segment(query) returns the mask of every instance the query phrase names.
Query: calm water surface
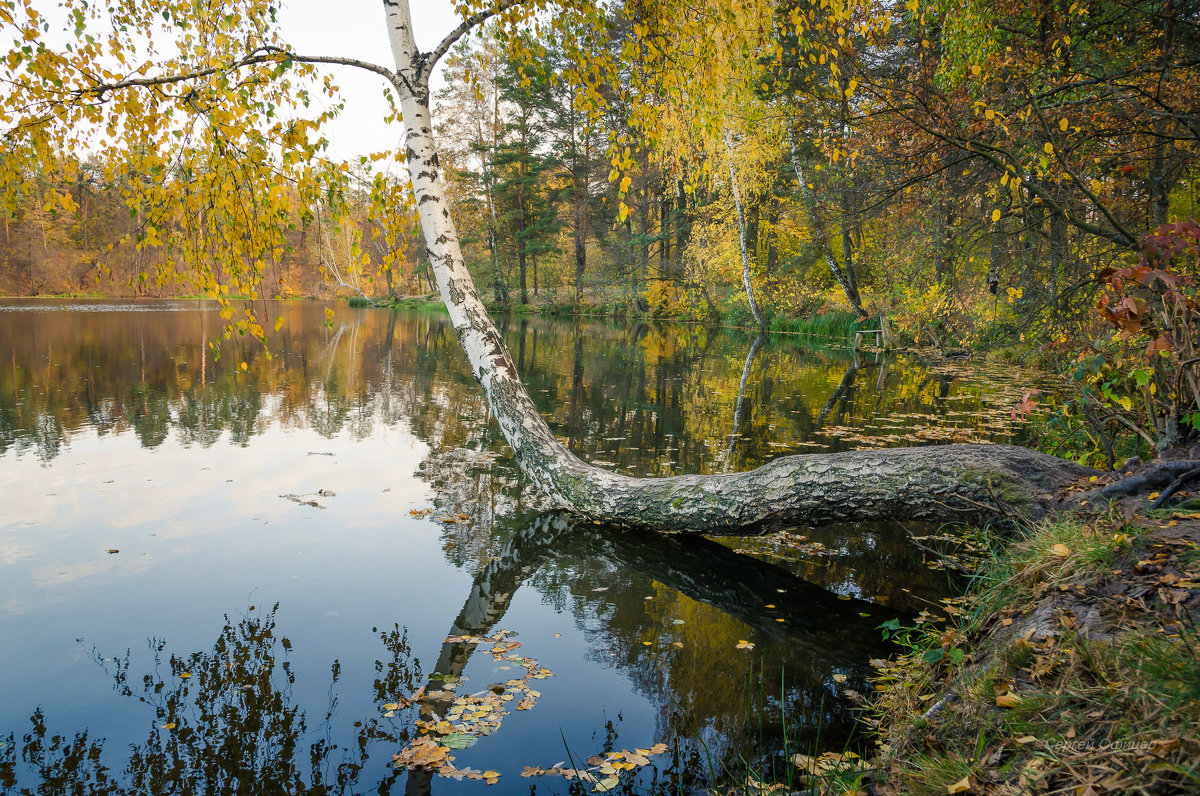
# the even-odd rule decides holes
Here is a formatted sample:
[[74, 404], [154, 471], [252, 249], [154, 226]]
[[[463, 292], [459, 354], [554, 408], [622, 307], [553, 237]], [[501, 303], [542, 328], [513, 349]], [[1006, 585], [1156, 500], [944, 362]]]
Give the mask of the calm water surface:
[[[853, 747], [853, 691], [864, 691], [869, 659], [890, 653], [876, 627], [888, 618], [909, 616], [949, 593], [945, 574], [928, 568], [899, 525], [840, 526], [751, 539], [695, 539], [625, 532], [548, 513], [511, 461], [445, 318], [429, 312], [339, 310], [328, 325], [322, 304], [269, 305], [285, 321], [269, 348], [223, 341], [216, 309], [196, 302], [87, 303], [7, 301], [0, 303], [0, 778], [6, 792], [567, 793], [571, 783], [557, 777], [521, 778], [522, 769], [665, 743], [669, 750], [620, 780], [619, 792], [702, 793], [748, 770], [785, 772], [787, 753]], [[552, 427], [581, 457], [622, 472], [648, 475], [747, 469], [784, 454], [976, 439], [1006, 441], [1013, 432], [1009, 409], [1027, 384], [982, 369], [930, 369], [913, 359], [883, 361], [791, 337], [766, 341], [697, 327], [508, 320], [503, 330], [527, 385]], [[416, 722], [442, 719], [456, 695], [486, 695], [492, 683], [516, 697], [474, 725], [479, 742], [453, 751], [454, 767], [499, 773], [496, 784], [396, 771], [391, 758], [417, 736]], [[405, 699], [421, 688], [445, 694], [406, 708]]]

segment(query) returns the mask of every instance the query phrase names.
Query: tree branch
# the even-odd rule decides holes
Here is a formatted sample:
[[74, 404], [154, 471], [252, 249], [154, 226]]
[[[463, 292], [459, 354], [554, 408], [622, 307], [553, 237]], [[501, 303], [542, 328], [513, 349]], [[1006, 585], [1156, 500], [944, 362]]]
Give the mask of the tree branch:
[[493, 8], [478, 12], [465, 19], [461, 24], [448, 34], [428, 56], [423, 65], [430, 73], [434, 66], [448, 51], [456, 42], [472, 28], [488, 19], [524, 2], [526, 0], [502, 0]]
[[380, 75], [395, 85], [398, 76], [390, 70], [379, 65], [353, 58], [296, 54], [277, 47], [267, 46], [254, 51], [244, 57], [225, 65], [215, 66], [184, 73], [150, 77], [130, 78], [110, 83], [99, 83], [89, 88], [76, 90], [74, 94], [80, 98], [87, 96], [102, 97], [106, 93], [127, 88], [147, 88], [188, 82], [219, 73], [234, 71], [246, 67], [289, 60], [302, 63], [340, 65], [362, 69]]

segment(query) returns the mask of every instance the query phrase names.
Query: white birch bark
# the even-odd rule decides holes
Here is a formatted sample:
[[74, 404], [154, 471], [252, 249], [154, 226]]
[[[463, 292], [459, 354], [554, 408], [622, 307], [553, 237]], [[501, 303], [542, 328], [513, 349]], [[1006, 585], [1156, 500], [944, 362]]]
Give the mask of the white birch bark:
[[851, 275], [838, 264], [833, 256], [824, 222], [819, 216], [816, 199], [809, 187], [801, 165], [794, 134], [789, 128], [788, 133], [791, 155], [800, 190], [808, 208], [818, 246], [829, 268], [854, 310], [861, 316], [867, 315], [862, 306], [856, 285], [853, 284]]
[[749, 258], [744, 210], [741, 199], [734, 163], [732, 143], [730, 134], [726, 128], [723, 133], [727, 155], [732, 195], [734, 202], [738, 221], [740, 249], [743, 269], [742, 270], [743, 283], [751, 314], [760, 330], [766, 330], [766, 325], [757, 305], [752, 280]]

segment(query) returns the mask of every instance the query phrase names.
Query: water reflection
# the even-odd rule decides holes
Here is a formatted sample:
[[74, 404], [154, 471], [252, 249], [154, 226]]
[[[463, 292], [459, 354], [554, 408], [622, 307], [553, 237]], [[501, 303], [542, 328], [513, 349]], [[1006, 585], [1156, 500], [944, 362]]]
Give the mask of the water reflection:
[[[868, 602], [842, 599], [779, 568], [704, 540], [598, 527], [558, 515], [539, 515], [511, 536], [498, 556], [479, 570], [446, 638], [488, 635], [506, 615], [516, 592], [527, 582], [570, 604], [578, 622], [602, 621], [607, 664], [623, 669], [662, 706], [673, 706], [659, 732], [671, 741], [681, 761], [709, 754], [710, 766], [674, 768], [660, 784], [665, 793], [686, 779], [690, 789], [709, 779], [713, 753], [757, 754], [764, 765], [783, 744], [782, 711], [788, 711], [792, 743], [812, 743], [819, 732], [835, 747], [848, 739], [853, 719], [845, 689], [864, 689], [861, 661], [884, 650], [872, 628], [897, 614]], [[256, 792], [348, 793], [381, 776], [378, 766], [363, 773], [370, 743], [398, 749], [410, 740], [415, 710], [424, 718], [444, 714], [450, 702], [426, 702], [398, 717], [376, 713], [360, 718], [349, 735], [335, 725], [341, 664], [332, 661], [324, 715], [314, 716], [294, 698], [293, 642], [277, 631], [276, 607], [249, 610], [236, 620], [229, 617], [210, 651], [171, 653], [166, 639], [151, 638], [148, 671], [138, 674], [130, 652], [116, 659], [95, 654], [117, 693], [146, 705], [147, 725], [118, 773], [104, 753], [104, 742], [83, 729], [69, 737], [48, 732], [46, 716], [37, 708], [18, 746], [10, 735], [0, 759], [0, 782], [11, 788], [31, 774], [48, 792], [191, 793], [242, 792], [251, 782]], [[372, 699], [378, 705], [405, 701], [424, 679], [405, 632], [398, 627], [376, 634], [386, 654], [376, 660]], [[425, 684], [431, 690], [464, 678], [478, 644], [447, 640]], [[725, 660], [738, 635], [758, 638], [758, 671], [727, 670]], [[579, 562], [599, 560], [623, 573], [617, 586], [593, 587], [611, 581], [578, 567]], [[407, 776], [405, 793], [429, 793], [437, 787], [430, 773], [416, 770]], [[395, 775], [385, 774], [374, 792], [390, 793]], [[779, 684], [783, 690], [763, 694], [754, 683]], [[617, 744], [619, 733], [609, 726], [608, 750]]]
[[[39, 707], [30, 718], [31, 729], [22, 735], [18, 752], [14, 736], [8, 736], [0, 763], [0, 784], [13, 789], [19, 782], [18, 771], [32, 772], [40, 793], [120, 794], [307, 793], [355, 793], [370, 742], [381, 741], [398, 746], [408, 741], [410, 729], [373, 716], [356, 723], [351, 742], [343, 744], [331, 739], [341, 665], [332, 661], [328, 705], [318, 721], [296, 702], [292, 692], [296, 677], [289, 659], [292, 641], [276, 632], [276, 608], [256, 611], [253, 606], [236, 621], [225, 616], [225, 624], [212, 649], [182, 655], [169, 652], [166, 639], [149, 639], [153, 662], [145, 674], [135, 674], [128, 651], [122, 658], [96, 657], [119, 695], [144, 703], [152, 716], [141, 740], [130, 744], [126, 761], [119, 772], [110, 768], [104, 739], [91, 737], [85, 728], [68, 737], [47, 731], [47, 718]], [[385, 659], [377, 661], [376, 699], [389, 701], [411, 692], [413, 681], [420, 678], [419, 664], [412, 658], [405, 633], [398, 628], [378, 635], [386, 651]], [[375, 792], [391, 793], [391, 778], [382, 779]]]
[[[379, 708], [445, 676], [472, 677], [480, 688], [500, 676], [491, 658], [445, 638], [515, 628], [556, 671], [538, 705], [460, 756], [467, 765], [509, 766], [493, 792], [529, 792], [520, 765], [553, 765], [565, 741], [581, 755], [669, 741], [673, 756], [638, 781], [641, 792], [690, 793], [719, 784], [727, 764], [780, 765], [786, 715], [790, 744], [839, 749], [852, 738], [851, 690], [862, 690], [869, 658], [883, 653], [876, 625], [942, 595], [946, 576], [928, 569], [899, 526], [840, 526], [751, 539], [707, 540], [626, 532], [548, 514], [510, 459], [444, 317], [427, 312], [339, 311], [327, 326], [323, 306], [305, 303], [272, 306], [285, 322], [268, 347], [224, 340], [215, 310], [148, 304], [128, 312], [0, 312], [0, 478], [9, 512], [0, 522], [0, 562], [16, 575], [0, 585], [0, 632], [20, 628], [22, 672], [5, 691], [25, 696], [0, 717], [34, 721], [0, 746], [0, 784], [60, 792], [218, 792], [261, 781], [260, 791], [353, 792], [458, 792], [471, 785], [388, 770], [389, 757], [407, 742], [417, 709], [385, 718]], [[759, 339], [690, 327], [511, 319], [501, 326], [537, 405], [572, 451], [605, 467], [644, 475], [743, 469], [788, 453], [1008, 435], [1008, 407], [1023, 388], [988, 372], [886, 359], [779, 338]], [[92, 679], [66, 664], [63, 640], [82, 636], [104, 655], [135, 644], [124, 635], [164, 637], [186, 616], [212, 618], [256, 591], [301, 614], [284, 641], [272, 609], [231, 620], [204, 653], [184, 653], [155, 640], [151, 654], [103, 663], [123, 702], [146, 707], [135, 719], [105, 723], [103, 700], [71, 728], [75, 706], [33, 670], [69, 671], [86, 697]], [[317, 509], [280, 500], [279, 494], [314, 492], [319, 485], [338, 493]], [[117, 622], [87, 611], [115, 599]], [[566, 790], [566, 783], [537, 781], [538, 792]], [[367, 681], [346, 670], [373, 670]]]
[[[224, 432], [241, 445], [273, 425], [311, 428], [328, 437], [347, 429], [356, 438], [368, 437], [376, 425], [411, 422], [418, 435], [439, 447], [456, 448], [486, 425], [487, 414], [446, 319], [433, 312], [394, 313], [340, 309], [329, 328], [321, 305], [298, 303], [273, 307], [285, 320], [283, 331], [269, 339], [269, 351], [250, 341], [223, 341], [217, 312], [200, 305], [193, 312], [111, 311], [103, 313], [11, 312], [0, 304], [0, 340], [7, 341], [8, 368], [0, 367], [0, 452], [34, 450], [43, 460], [55, 457], [74, 435], [87, 429], [101, 435], [133, 431], [145, 447], [159, 446], [173, 430], [184, 444], [212, 445]], [[939, 365], [933, 370], [914, 360], [864, 365], [855, 352], [774, 338], [764, 341], [699, 328], [521, 319], [500, 324], [533, 397], [554, 428], [582, 456], [637, 475], [749, 468], [784, 453], [859, 447], [840, 424], [863, 429], [880, 444], [972, 438], [1009, 440], [1008, 400], [1023, 384], [1005, 386], [977, 367], [951, 396], [956, 370]], [[879, 374], [864, 397], [858, 373], [869, 367]], [[748, 379], [761, 347], [761, 362]], [[493, 435], [489, 449], [501, 448]]]

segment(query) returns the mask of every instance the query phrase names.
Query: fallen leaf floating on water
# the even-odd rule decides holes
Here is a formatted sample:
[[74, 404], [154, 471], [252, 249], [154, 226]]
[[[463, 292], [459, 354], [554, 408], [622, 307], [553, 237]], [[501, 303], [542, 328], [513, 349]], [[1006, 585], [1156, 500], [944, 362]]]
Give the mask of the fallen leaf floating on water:
[[739, 640], [736, 646], [737, 650], [738, 649], [752, 650], [755, 646], [755, 644], [746, 640]]

